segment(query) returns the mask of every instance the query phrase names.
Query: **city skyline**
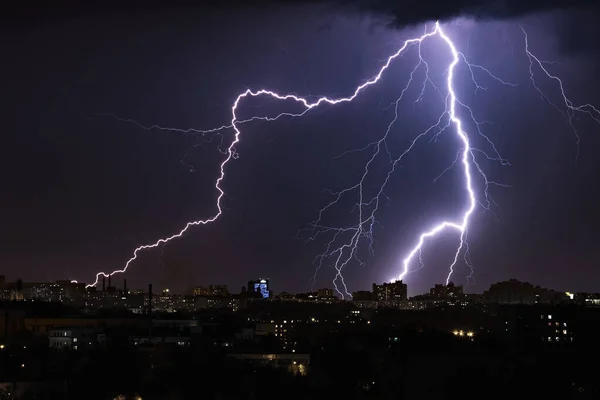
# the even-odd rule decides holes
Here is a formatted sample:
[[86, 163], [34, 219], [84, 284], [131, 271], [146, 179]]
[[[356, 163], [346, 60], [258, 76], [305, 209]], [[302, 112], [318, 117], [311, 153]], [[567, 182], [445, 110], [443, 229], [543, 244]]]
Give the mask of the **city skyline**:
[[[282, 20], [224, 48], [240, 32], [224, 30], [215, 44], [201, 38], [202, 29], [178, 14], [160, 22], [164, 27], [181, 26], [181, 31], [147, 37], [135, 33], [137, 27], [157, 24], [155, 17], [138, 18], [136, 27], [115, 17], [103, 16], [94, 23], [114, 22], [116, 27], [98, 32], [98, 25], [72, 22], [77, 38], [50, 23], [27, 35], [14, 26], [7, 27], [18, 36], [8, 54], [29, 48], [29, 56], [8, 66], [8, 74], [23, 77], [19, 70], [41, 76], [33, 60], [53, 52], [59, 54], [45, 67], [56, 79], [45, 81], [15, 79], [8, 93], [39, 92], [17, 116], [18, 123], [8, 130], [6, 167], [23, 166], [8, 178], [8, 189], [3, 201], [7, 222], [1, 232], [11, 244], [1, 255], [2, 274], [27, 280], [88, 279], [97, 271], [120, 269], [133, 248], [177, 230], [188, 220], [213, 216], [216, 191], [211, 187], [223, 159], [217, 148], [220, 138], [144, 129], [97, 114], [106, 111], [147, 125], [209, 127], [228, 119], [228, 105], [242, 87], [269, 88], [308, 95], [337, 93], [343, 96], [379, 70], [382, 61], [395, 52], [403, 40], [422, 34], [422, 28], [392, 31], [370, 28], [374, 20], [360, 21], [348, 15], [331, 21], [307, 5], [303, 19], [282, 13]], [[598, 64], [597, 54], [586, 48], [566, 53], [562, 36], [554, 35], [549, 28], [557, 17], [551, 14], [507, 22], [447, 22], [450, 34], [461, 48], [469, 48], [469, 57], [519, 87], [496, 86], [492, 80], [484, 80], [488, 91], [467, 89], [468, 76], [462, 78], [464, 98], [477, 105], [480, 119], [493, 121], [488, 132], [511, 167], [486, 166], [491, 178], [509, 186], [489, 189], [498, 206], [487, 212], [477, 211], [471, 233], [470, 253], [477, 280], [472, 289], [481, 292], [492, 283], [513, 277], [548, 287], [565, 287], [575, 291], [594, 291], [599, 256], [595, 250], [598, 189], [588, 183], [598, 180], [595, 150], [600, 143], [597, 126], [577, 120], [580, 144], [561, 114], [543, 102], [530, 81], [520, 22], [527, 28], [531, 47], [541, 57], [566, 63], [556, 66], [572, 99], [598, 104], [593, 71]], [[182, 291], [187, 282], [223, 282], [233, 289], [245, 285], [249, 276], [266, 276], [294, 293], [309, 290], [315, 266], [311, 263], [324, 244], [295, 239], [328, 201], [321, 190], [351, 183], [364, 165], [360, 152], [338, 160], [339, 155], [372, 142], [374, 131], [384, 131], [392, 116], [387, 106], [405, 83], [414, 65], [398, 62], [386, 73], [385, 84], [363, 94], [357, 104], [323, 109], [301, 119], [244, 127], [245, 138], [240, 142], [225, 189], [223, 218], [213, 225], [194, 228], [181, 240], [141, 255], [125, 276], [134, 287], [150, 281]], [[455, 214], [465, 203], [458, 190], [459, 177], [451, 171], [435, 184], [431, 183], [456, 157], [446, 146], [454, 140], [448, 132], [435, 143], [421, 145], [398, 173], [378, 220], [373, 256], [364, 248], [366, 266], [355, 265], [345, 271], [350, 291], [368, 288], [371, 283], [389, 281], [420, 232], [440, 218]], [[404, 277], [409, 289], [416, 293], [443, 281], [456, 246], [456, 235], [449, 233], [424, 248], [425, 268]], [[415, 114], [397, 131], [396, 152], [439, 111], [427, 100], [415, 104]], [[328, 264], [320, 270], [314, 287], [325, 287], [335, 272]], [[209, 62], [199, 55], [217, 45], [218, 59]], [[463, 263], [452, 280], [462, 284], [469, 271]], [[250, 57], [263, 42], [270, 43], [263, 57]], [[255, 21], [280, 15], [276, 8], [263, 15], [250, 15]], [[555, 100], [557, 88], [544, 81], [540, 84]], [[73, 63], [90, 47], [89, 64]], [[136, 46], [121, 43], [121, 29], [125, 30]], [[245, 47], [243, 69], [233, 56]], [[252, 117], [256, 105], [246, 105], [244, 118]], [[147, 62], [157, 54], [170, 54], [154, 64]], [[30, 114], [41, 114], [43, 123], [29, 121]], [[341, 37], [354, 43], [351, 48], [340, 47]], [[261, 110], [279, 106], [257, 102]], [[342, 211], [332, 222], [344, 224]], [[231, 135], [225, 133], [224, 147], [231, 143]], [[498, 106], [496, 98], [513, 99]], [[32, 155], [24, 165], [21, 154]], [[216, 77], [207, 82], [198, 75]], [[105, 57], [114, 51], [121, 57]], [[319, 29], [326, 22], [331, 29]]]
[[600, 399], [600, 382], [592, 365], [600, 356], [600, 232], [600, 75], [600, 2], [591, 0], [321, 0], [117, 1], [27, 0], [3, 4], [0, 21], [3, 54], [0, 153], [0, 399], [179, 400], [195, 399], [330, 400], [332, 396], [359, 400], [400, 399], [562, 398], [575, 400]]
[[268, 300], [302, 299], [307, 300], [323, 298], [354, 302], [367, 301], [400, 302], [428, 298], [428, 296], [443, 298], [451, 293], [450, 297], [471, 296], [488, 296], [492, 293], [505, 291], [517, 293], [549, 293], [564, 300], [573, 300], [575, 296], [600, 296], [600, 289], [589, 292], [580, 292], [558, 288], [543, 287], [537, 284], [512, 278], [496, 282], [479, 292], [470, 291], [462, 285], [438, 283], [434, 284], [424, 292], [412, 293], [407, 290], [408, 285], [401, 280], [381, 283], [374, 282], [369, 288], [373, 290], [358, 290], [353, 292], [351, 297], [341, 298], [333, 288], [325, 287], [303, 292], [291, 292], [283, 287], [273, 291], [267, 278], [252, 279], [239, 289], [229, 287], [225, 284], [214, 284], [194, 285], [181, 292], [165, 287], [157, 287], [151, 283], [144, 287], [132, 288], [127, 284], [127, 279], [120, 280], [102, 279], [96, 287], [88, 287], [85, 282], [76, 282], [69, 280], [60, 280], [52, 282], [29, 282], [21, 280], [10, 281], [4, 275], [0, 275], [0, 299], [23, 300], [38, 298], [43, 301], [58, 301], [69, 292], [91, 295], [107, 295], [116, 299], [128, 295], [147, 295], [151, 292], [159, 296], [206, 297], [219, 298], [242, 298], [248, 296]]

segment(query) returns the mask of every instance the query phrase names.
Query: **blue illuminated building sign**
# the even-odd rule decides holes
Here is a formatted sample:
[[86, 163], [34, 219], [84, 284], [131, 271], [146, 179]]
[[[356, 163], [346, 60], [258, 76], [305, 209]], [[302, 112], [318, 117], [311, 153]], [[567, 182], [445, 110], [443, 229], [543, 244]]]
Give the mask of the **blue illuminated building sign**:
[[268, 280], [264, 279], [259, 279], [261, 280], [255, 281], [253, 283], [253, 288], [255, 292], [259, 292], [264, 299], [269, 298], [270, 293], [269, 291], [269, 287]]

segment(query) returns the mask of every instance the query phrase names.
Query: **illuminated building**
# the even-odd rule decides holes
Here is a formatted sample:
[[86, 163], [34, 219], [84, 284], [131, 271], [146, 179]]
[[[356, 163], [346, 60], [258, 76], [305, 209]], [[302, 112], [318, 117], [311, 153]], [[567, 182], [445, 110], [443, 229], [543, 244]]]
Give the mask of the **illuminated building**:
[[295, 300], [295, 296], [293, 294], [286, 292], [281, 292], [278, 296], [277, 294], [277, 299], [282, 300]]
[[463, 287], [460, 285], [456, 285], [452, 282], [450, 282], [446, 285], [440, 284], [435, 284], [434, 288], [430, 289], [430, 293], [431, 297], [441, 299], [454, 299], [458, 298], [463, 297]]
[[260, 279], [253, 281], [252, 280], [248, 282], [248, 292], [259, 292], [262, 297], [262, 298], [266, 299], [271, 297], [270, 294], [269, 283], [268, 279], [260, 278]]
[[600, 306], [600, 294], [596, 293], [592, 294], [586, 293], [578, 293], [574, 295], [574, 299], [578, 304], [583, 305], [587, 307], [596, 307]]
[[401, 280], [393, 282], [380, 284], [382, 285], [373, 284], [373, 295], [376, 301], [381, 301], [387, 302], [394, 301], [402, 301], [407, 300], [407, 285], [402, 282], [404, 281]]
[[20, 321], [13, 321], [12, 324], [20, 325], [37, 337], [47, 337], [52, 330], [57, 329], [66, 329], [64, 327], [69, 327], [70, 330], [85, 329], [100, 329], [100, 328], [120, 326], [133, 327], [146, 326], [147, 322], [142, 319], [136, 318], [103, 318], [81, 317], [62, 317], [50, 318], [34, 317], [30, 318], [22, 315]]
[[291, 319], [289, 320], [283, 320], [275, 321], [275, 335], [279, 340], [284, 350], [288, 351], [292, 350], [293, 352], [298, 342], [298, 337], [301, 333], [298, 331], [299, 325], [303, 322], [300, 320], [295, 320]]
[[426, 301], [412, 300], [408, 300], [410, 301], [402, 302], [402, 303], [399, 308], [405, 310], [423, 310], [427, 308], [428, 303]]
[[182, 295], [172, 295], [172, 306], [175, 311], [195, 311], [196, 308], [194, 296]]
[[573, 342], [572, 325], [569, 320], [568, 323], [565, 318], [557, 314], [550, 313], [550, 311], [540, 315], [540, 319], [542, 327], [541, 332], [541, 337], [542, 341], [552, 343], [569, 343]]
[[353, 300], [352, 303], [354, 306], [360, 309], [375, 309], [379, 307], [379, 303], [377, 301], [371, 300]]
[[317, 294], [317, 296], [319, 300], [330, 300], [335, 299], [334, 293], [333, 289], [328, 288], [324, 288], [322, 289], [318, 289]]
[[98, 341], [97, 335], [93, 329], [85, 327], [65, 327], [63, 328], [56, 328], [49, 330], [48, 335], [49, 347], [60, 350], [73, 350], [75, 351], [90, 347]]
[[209, 295], [209, 291], [208, 287], [204, 287], [200, 286], [201, 287], [197, 287], [193, 288], [193, 292], [194, 296], [207, 296]]
[[78, 305], [83, 305], [83, 299], [85, 292], [85, 284], [80, 284], [65, 280], [57, 281], [53, 283], [49, 282], [35, 283], [18, 280], [9, 284], [4, 276], [0, 276], [0, 300], [32, 301], [57, 302]]
[[235, 312], [239, 310], [240, 306], [240, 298], [224, 297], [197, 296], [194, 303], [195, 307], [194, 308], [195, 310], [218, 309], [228, 309]]
[[581, 292], [573, 293], [565, 293], [571, 301], [568, 303], [571, 303], [579, 305], [583, 305], [596, 306], [600, 305], [600, 294], [593, 294]]
[[226, 297], [230, 294], [228, 290], [227, 285], [209, 285], [206, 287], [195, 287], [193, 290], [193, 294], [196, 296], [207, 296], [222, 297]]
[[316, 292], [306, 292], [304, 293], [298, 293], [294, 296], [296, 300], [306, 302], [317, 302], [318, 298], [318, 293]]
[[359, 310], [351, 310], [350, 313], [349, 317], [350, 323], [354, 323], [359, 320], [361, 319], [361, 311]]
[[[164, 289], [161, 293], [153, 296], [152, 301], [152, 309], [159, 312], [166, 312], [171, 313], [176, 311], [175, 306], [175, 298], [178, 296], [171, 294], [170, 289]], [[144, 298], [145, 306], [148, 307], [149, 305], [149, 297]]]

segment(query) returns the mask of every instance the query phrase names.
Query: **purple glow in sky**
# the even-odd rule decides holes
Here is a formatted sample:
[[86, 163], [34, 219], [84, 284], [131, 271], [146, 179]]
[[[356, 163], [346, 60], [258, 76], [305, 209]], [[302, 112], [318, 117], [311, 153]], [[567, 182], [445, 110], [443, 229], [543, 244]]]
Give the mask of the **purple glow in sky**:
[[[226, 169], [230, 161], [237, 158], [236, 146], [241, 138], [240, 125], [258, 120], [275, 121], [283, 117], [301, 117], [310, 110], [323, 104], [335, 105], [352, 101], [365, 89], [379, 82], [393, 61], [415, 45], [418, 49], [417, 63], [411, 73], [407, 83], [395, 103], [395, 116], [381, 139], [368, 145], [376, 149], [367, 162], [360, 180], [357, 184], [337, 192], [332, 192], [335, 199], [319, 211], [319, 218], [311, 224], [311, 230], [318, 233], [334, 233], [324, 253], [317, 258], [318, 264], [315, 278], [325, 259], [332, 258], [336, 274], [332, 282], [336, 290], [342, 297], [351, 296], [341, 271], [354, 259], [358, 259], [358, 247], [361, 239], [366, 239], [372, 247], [375, 216], [385, 189], [396, 166], [412, 149], [418, 140], [434, 132], [437, 138], [445, 129], [452, 129], [459, 139], [460, 148], [455, 161], [446, 171], [459, 161], [463, 171], [463, 187], [467, 194], [466, 204], [462, 213], [456, 218], [441, 221], [419, 235], [417, 243], [403, 259], [396, 280], [404, 279], [416, 257], [422, 262], [421, 254], [425, 243], [450, 228], [458, 233], [459, 241], [445, 282], [449, 283], [460, 255], [471, 270], [468, 278], [472, 278], [473, 268], [469, 261], [469, 248], [467, 237], [470, 221], [478, 203], [489, 211], [488, 185], [498, 183], [490, 181], [477, 161], [476, 152], [483, 155], [487, 160], [498, 161], [504, 165], [509, 163], [500, 156], [492, 141], [479, 129], [480, 123], [476, 120], [472, 109], [458, 99], [455, 89], [455, 69], [462, 61], [469, 71], [474, 84], [479, 89], [485, 89], [475, 79], [475, 70], [483, 71], [494, 80], [504, 85], [517, 86], [499, 78], [482, 66], [469, 63], [465, 54], [459, 51], [454, 43], [437, 21], [429, 32], [426, 28], [423, 35], [406, 40], [397, 52], [390, 56], [375, 76], [356, 88], [351, 96], [338, 98], [320, 97], [313, 101], [291, 94], [281, 94], [265, 89], [254, 91], [248, 89], [237, 97], [231, 108], [232, 119], [230, 124], [206, 130], [164, 128], [155, 125], [144, 129], [157, 129], [204, 134], [219, 133], [224, 130], [233, 129], [234, 138], [225, 152], [226, 157], [220, 166], [220, 173], [215, 183], [215, 188], [218, 193], [216, 201], [216, 213], [209, 218], [189, 222], [178, 232], [149, 244], [138, 246], [123, 268], [109, 272], [99, 272], [91, 286], [95, 286], [101, 277], [124, 273], [137, 258], [140, 251], [158, 247], [184, 235], [192, 226], [214, 223], [223, 213], [221, 201], [225, 193], [221, 185], [226, 177]], [[406, 91], [413, 82], [413, 76], [419, 68], [424, 68], [425, 72], [418, 101], [422, 99], [426, 87], [429, 83], [440, 95], [445, 105], [444, 110], [435, 123], [414, 138], [407, 149], [394, 159], [390, 158], [390, 167], [386, 177], [375, 196], [366, 198], [363, 188], [372, 163], [385, 147], [387, 138], [398, 117], [398, 106]], [[304, 110], [299, 113], [284, 112], [273, 116], [253, 116], [239, 121], [236, 111], [244, 98], [266, 96], [279, 100], [300, 103]], [[424, 40], [436, 37], [444, 44], [452, 56], [445, 69], [446, 94], [433, 83], [429, 74], [429, 63], [420, 52]], [[338, 203], [341, 197], [353, 192], [358, 194], [357, 209], [358, 218], [355, 225], [341, 228], [322, 225], [321, 218], [324, 212]], [[546, 76], [557, 81], [560, 87], [570, 124], [573, 129], [572, 112], [583, 112], [599, 122], [600, 112], [590, 104], [575, 106], [566, 96], [560, 79], [546, 71], [543, 63], [529, 50], [526, 31], [522, 29], [525, 36], [525, 51], [530, 60], [530, 72], [532, 82], [541, 95], [558, 110], [562, 112], [536, 85], [532, 65], [534, 59]], [[484, 138], [492, 150], [492, 154], [472, 146], [458, 109], [463, 109], [477, 128], [475, 132]], [[483, 183], [482, 194], [478, 196], [473, 185], [473, 169], [477, 172]], [[348, 241], [339, 241], [338, 237], [350, 233]], [[142, 126], [134, 120], [126, 120]]]

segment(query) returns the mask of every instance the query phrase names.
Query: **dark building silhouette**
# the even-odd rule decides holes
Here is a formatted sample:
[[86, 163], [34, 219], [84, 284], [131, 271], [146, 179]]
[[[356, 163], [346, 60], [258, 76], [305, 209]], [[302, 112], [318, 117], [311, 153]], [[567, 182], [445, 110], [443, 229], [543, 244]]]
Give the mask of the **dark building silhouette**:
[[352, 293], [352, 300], [355, 301], [372, 301], [376, 300], [376, 299], [373, 293], [369, 291], [357, 291]]
[[492, 284], [489, 289], [485, 291], [483, 295], [486, 300], [493, 303], [502, 304], [525, 304], [529, 305], [538, 304], [553, 304], [567, 299], [567, 294], [533, 285], [528, 282], [524, 282], [514, 279], [509, 280]]
[[463, 297], [464, 293], [463, 292], [463, 285], [456, 285], [452, 282], [450, 282], [446, 285], [440, 284], [436, 284], [434, 287], [430, 289], [430, 296], [434, 298], [443, 299], [454, 299], [458, 298]]
[[400, 301], [407, 300], [407, 285], [402, 282], [404, 281], [401, 280], [393, 282], [380, 284], [382, 285], [373, 284], [373, 295], [376, 301]]

